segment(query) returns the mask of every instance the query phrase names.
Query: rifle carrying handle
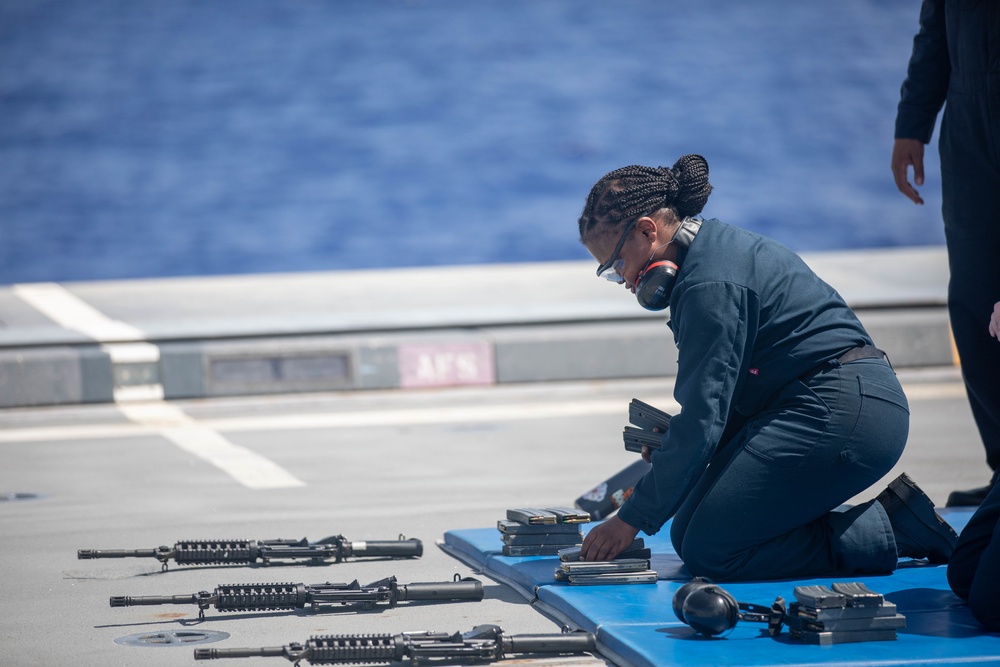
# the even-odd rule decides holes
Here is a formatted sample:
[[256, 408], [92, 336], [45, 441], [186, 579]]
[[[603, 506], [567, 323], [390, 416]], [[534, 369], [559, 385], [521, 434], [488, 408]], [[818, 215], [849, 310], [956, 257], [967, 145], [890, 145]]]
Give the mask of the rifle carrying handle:
[[558, 634], [528, 634], [504, 636], [504, 653], [574, 653], [594, 651], [596, 643], [595, 637], [592, 633], [578, 631]]
[[387, 557], [394, 558], [421, 557], [423, 552], [422, 543], [419, 539], [412, 538], [410, 539], [351, 542], [353, 555], [360, 557]]
[[398, 586], [399, 600], [403, 601], [412, 600], [416, 601], [435, 600], [483, 600], [484, 590], [481, 582], [473, 578], [458, 579], [456, 575], [456, 580], [451, 582], [423, 583], [414, 583]]

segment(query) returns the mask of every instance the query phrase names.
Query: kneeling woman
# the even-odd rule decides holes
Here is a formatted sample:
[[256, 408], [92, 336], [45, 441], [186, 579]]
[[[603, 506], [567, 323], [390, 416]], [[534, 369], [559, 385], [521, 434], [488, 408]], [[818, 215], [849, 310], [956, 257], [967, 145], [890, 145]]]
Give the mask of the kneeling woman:
[[698, 155], [686, 155], [671, 168], [631, 166], [608, 173], [592, 188], [579, 223], [581, 241], [600, 264], [597, 274], [626, 286], [647, 309], [671, 308], [669, 322], [679, 353], [674, 396], [681, 407], [657, 450], [642, 454], [653, 466], [615, 516], [590, 530], [581, 551], [585, 560], [613, 559], [641, 530], [652, 536], [672, 517], [671, 542], [691, 573], [721, 581], [891, 572], [901, 556], [945, 562], [954, 546], [955, 532], [936, 514], [932, 503], [904, 474], [877, 498], [844, 511], [833, 510], [886, 475], [903, 452], [910, 418], [906, 398], [888, 361], [839, 294], [815, 275], [797, 255], [774, 241], [713, 219], [696, 220], [711, 192], [706, 161]]

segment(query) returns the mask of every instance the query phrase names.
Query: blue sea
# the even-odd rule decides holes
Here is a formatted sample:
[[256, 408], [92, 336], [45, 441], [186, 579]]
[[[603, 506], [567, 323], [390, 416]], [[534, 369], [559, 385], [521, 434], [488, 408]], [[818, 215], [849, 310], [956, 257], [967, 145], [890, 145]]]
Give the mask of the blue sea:
[[502, 0], [0, 0], [0, 283], [85, 280], [586, 259], [575, 225], [591, 185], [607, 171], [629, 164], [670, 165], [685, 152], [707, 157], [715, 190], [704, 213], [776, 238], [799, 252], [943, 244], [936, 140], [927, 150], [926, 206], [916, 207], [896, 191], [889, 168], [895, 109], [917, 25], [920, 0]]

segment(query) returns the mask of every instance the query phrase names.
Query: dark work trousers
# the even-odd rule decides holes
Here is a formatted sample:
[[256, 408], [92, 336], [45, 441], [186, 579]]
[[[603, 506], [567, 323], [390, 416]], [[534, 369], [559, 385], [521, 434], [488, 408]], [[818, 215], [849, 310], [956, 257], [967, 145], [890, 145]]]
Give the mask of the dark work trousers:
[[948, 563], [947, 574], [950, 586], [957, 595], [967, 600], [974, 616], [983, 626], [993, 632], [1000, 632], [1000, 531], [1000, 485], [995, 485], [961, 533], [956, 547]]
[[942, 209], [950, 269], [949, 314], [972, 412], [985, 447], [987, 464], [994, 470], [1000, 468], [1000, 344], [988, 334], [988, 324], [995, 303], [1000, 300], [1000, 72], [991, 77], [976, 72], [974, 76], [963, 76], [953, 72], [941, 127], [940, 142], [943, 205]]
[[881, 504], [873, 500], [846, 510], [837, 508], [887, 474], [900, 457], [908, 435], [909, 415], [907, 400], [891, 367], [883, 360], [870, 359], [841, 364], [834, 362], [823, 370], [786, 386], [718, 452], [674, 517], [671, 532], [672, 544], [691, 573], [718, 581], [731, 581], [892, 572], [899, 561], [890, 522]]

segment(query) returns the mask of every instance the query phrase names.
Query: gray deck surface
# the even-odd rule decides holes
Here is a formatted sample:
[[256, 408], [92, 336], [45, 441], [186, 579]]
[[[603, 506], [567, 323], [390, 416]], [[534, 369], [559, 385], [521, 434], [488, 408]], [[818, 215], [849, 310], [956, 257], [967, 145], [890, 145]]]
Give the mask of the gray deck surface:
[[[192, 646], [122, 647], [114, 639], [137, 633], [214, 630], [232, 635], [211, 647], [270, 646], [305, 640], [313, 633], [466, 630], [479, 623], [498, 623], [511, 633], [558, 631], [559, 621], [544, 616], [508, 588], [485, 579], [487, 600], [477, 603], [415, 605], [358, 613], [261, 612], [223, 615], [211, 609], [200, 624], [194, 606], [109, 608], [110, 595], [185, 595], [228, 583], [371, 581], [394, 574], [401, 583], [444, 580], [476, 574], [433, 546], [446, 530], [492, 526], [508, 507], [565, 504], [635, 459], [622, 448], [620, 435], [632, 396], [674, 411], [670, 371], [632, 371], [625, 351], [621, 378], [600, 367], [589, 375], [582, 357], [546, 367], [556, 348], [570, 347], [576, 356], [634, 339], [633, 326], [672, 345], [662, 317], [646, 315], [619, 289], [596, 283], [590, 264], [436, 269], [365, 274], [264, 276], [65, 285], [71, 294], [162, 350], [181, 343], [194, 346], [303, 348], [347, 336], [398, 343], [403, 335], [445, 340], [486, 337], [497, 355], [518, 350], [537, 357], [538, 377], [497, 376], [490, 385], [404, 389], [387, 380], [382, 387], [345, 386], [335, 391], [270, 391], [263, 385], [257, 395], [229, 396], [209, 392], [161, 401], [84, 401], [68, 394], [44, 405], [46, 387], [60, 387], [56, 352], [73, 356], [110, 343], [57, 324], [21, 298], [17, 287], [0, 288], [0, 369], [6, 369], [0, 395], [11, 396], [11, 373], [26, 356], [56, 370], [29, 390], [36, 403], [0, 409], [0, 494], [36, 494], [38, 498], [0, 501], [0, 559], [6, 570], [0, 586], [0, 663], [14, 665], [190, 665]], [[983, 485], [989, 476], [942, 323], [947, 268], [940, 248], [809, 258], [820, 273], [887, 334], [875, 341], [890, 352], [911, 402], [911, 441], [894, 474], [904, 469], [941, 505], [951, 489]], [[151, 548], [184, 539], [320, 538], [340, 532], [353, 540], [417, 537], [425, 542], [424, 558], [405, 561], [356, 561], [326, 566], [160, 568], [155, 560], [76, 560], [77, 549]], [[170, 359], [165, 354], [157, 366], [162, 374]], [[282, 664], [276, 658], [244, 664]]]

